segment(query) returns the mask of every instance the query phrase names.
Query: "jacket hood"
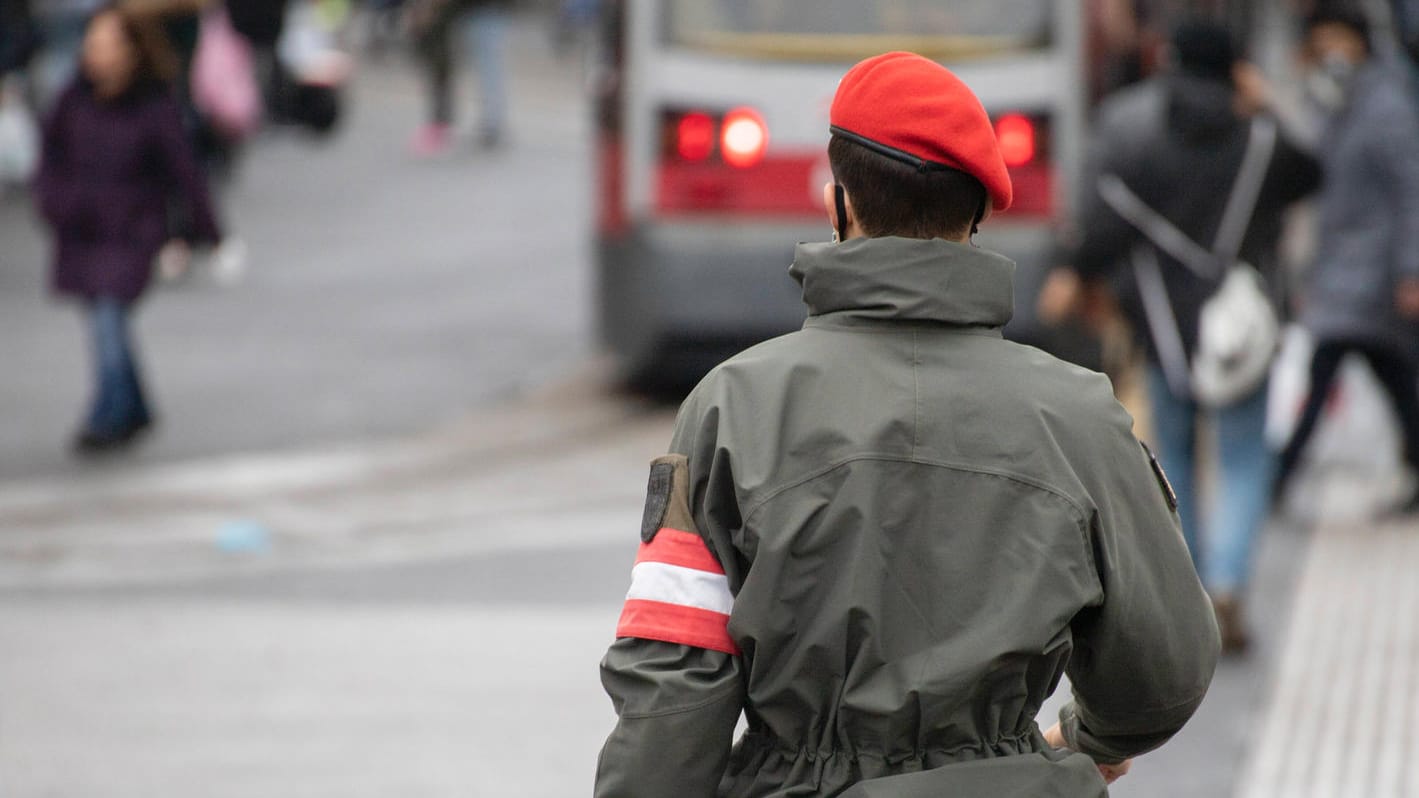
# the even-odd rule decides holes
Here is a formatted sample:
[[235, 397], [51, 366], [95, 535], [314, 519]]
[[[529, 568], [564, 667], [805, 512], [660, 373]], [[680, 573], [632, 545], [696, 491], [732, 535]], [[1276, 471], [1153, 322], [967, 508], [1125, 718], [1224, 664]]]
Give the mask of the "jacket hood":
[[1167, 77], [1165, 84], [1168, 129], [1189, 141], [1206, 140], [1220, 136], [1236, 128], [1240, 122], [1233, 109], [1234, 92], [1231, 85], [1214, 80], [1176, 73]]
[[952, 325], [1002, 327], [1013, 315], [1013, 262], [998, 254], [966, 245], [938, 239], [931, 240], [885, 237], [853, 239], [839, 244], [827, 242], [798, 244], [790, 274], [802, 287], [803, 298], [811, 316], [839, 313], [862, 319], [932, 322]]

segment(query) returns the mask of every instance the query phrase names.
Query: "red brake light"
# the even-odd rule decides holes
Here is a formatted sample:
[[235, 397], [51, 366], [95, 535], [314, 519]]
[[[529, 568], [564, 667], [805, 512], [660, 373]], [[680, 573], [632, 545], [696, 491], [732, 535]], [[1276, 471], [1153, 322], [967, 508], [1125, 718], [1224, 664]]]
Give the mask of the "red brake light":
[[731, 110], [725, 115], [720, 138], [721, 149], [725, 162], [732, 166], [742, 168], [754, 166], [764, 159], [768, 142], [768, 131], [764, 121], [760, 114], [751, 108], [744, 107]]
[[708, 159], [713, 151], [715, 143], [715, 121], [709, 114], [701, 112], [690, 112], [681, 117], [676, 126], [676, 152], [683, 160], [700, 161]]
[[1036, 133], [1034, 121], [1021, 114], [1008, 114], [999, 118], [995, 124], [997, 139], [1002, 158], [1007, 167], [1021, 167], [1031, 162], [1036, 157]]

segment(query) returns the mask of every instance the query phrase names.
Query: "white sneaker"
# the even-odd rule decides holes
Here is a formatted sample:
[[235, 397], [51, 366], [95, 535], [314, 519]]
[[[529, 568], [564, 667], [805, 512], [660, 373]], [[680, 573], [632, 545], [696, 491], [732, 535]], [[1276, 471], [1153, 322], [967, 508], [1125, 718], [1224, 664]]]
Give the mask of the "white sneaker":
[[213, 277], [220, 285], [234, 285], [242, 281], [246, 274], [248, 263], [248, 248], [244, 240], [236, 237], [227, 237], [212, 252], [211, 260]]

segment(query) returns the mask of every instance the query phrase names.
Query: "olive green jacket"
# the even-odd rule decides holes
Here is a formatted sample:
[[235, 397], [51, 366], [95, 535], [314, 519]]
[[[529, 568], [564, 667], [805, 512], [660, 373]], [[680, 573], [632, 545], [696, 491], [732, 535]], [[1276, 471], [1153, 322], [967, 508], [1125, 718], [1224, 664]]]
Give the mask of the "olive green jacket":
[[[1153, 750], [1177, 732], [1199, 706], [1212, 676], [1219, 647], [1215, 621], [1184, 544], [1165, 477], [1139, 443], [1106, 378], [1001, 338], [1012, 311], [1012, 262], [990, 252], [946, 241], [881, 238], [799, 246], [792, 269], [811, 314], [802, 330], [754, 347], [716, 368], [684, 402], [673, 439], [674, 492], [687, 509], [677, 527], [693, 526], [719, 561], [732, 599], [726, 626], [733, 653], [627, 634], [613, 643], [602, 664], [603, 682], [620, 718], [600, 757], [595, 794], [604, 798], [707, 798], [711, 796], [1102, 796], [1107, 791], [1094, 766]], [[1040, 706], [1067, 672], [1075, 694], [1060, 716], [1072, 753], [1048, 748], [1034, 719]], [[731, 739], [742, 711], [748, 730], [736, 744]]]

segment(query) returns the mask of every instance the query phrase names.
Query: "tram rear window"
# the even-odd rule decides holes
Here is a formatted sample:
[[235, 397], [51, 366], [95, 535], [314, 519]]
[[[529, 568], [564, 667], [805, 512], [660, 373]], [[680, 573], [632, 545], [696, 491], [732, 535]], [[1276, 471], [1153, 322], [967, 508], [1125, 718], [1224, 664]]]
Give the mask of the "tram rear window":
[[860, 0], [669, 0], [665, 5], [665, 37], [668, 45], [725, 55], [764, 59], [849, 61], [891, 50], [910, 50], [942, 61], [958, 61], [1047, 48], [1052, 43], [1054, 4], [1047, 0], [963, 0], [955, 3], [938, 0], [887, 0], [865, 3]]

